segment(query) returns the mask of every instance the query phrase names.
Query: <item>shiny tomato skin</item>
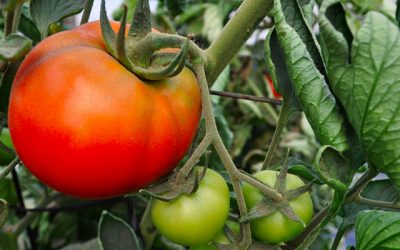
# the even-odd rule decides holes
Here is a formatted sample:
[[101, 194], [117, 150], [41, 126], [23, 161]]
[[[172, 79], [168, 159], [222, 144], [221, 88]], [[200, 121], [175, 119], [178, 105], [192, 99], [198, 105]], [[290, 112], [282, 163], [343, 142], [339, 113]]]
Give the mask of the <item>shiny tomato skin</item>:
[[[101, 35], [100, 22], [91, 22], [73, 30], [57, 33], [44, 40], [28, 54], [18, 71], [12, 87], [9, 108], [9, 126], [16, 151], [27, 168], [41, 181], [59, 191], [75, 197], [94, 199], [111, 197], [124, 194], [144, 187], [171, 171], [183, 157], [191, 143], [195, 134], [201, 114], [201, 100], [200, 91], [194, 74], [186, 67], [178, 76], [164, 80], [147, 82], [140, 79], [123, 67], [120, 63], [107, 53]], [[112, 22], [113, 29], [118, 29], [119, 23]]]
[[[300, 224], [289, 219], [278, 211], [273, 214], [251, 221], [251, 225], [252, 235], [264, 242], [276, 244], [289, 241], [299, 235], [304, 229], [303, 225]], [[311, 221], [313, 214], [313, 204], [309, 193], [307, 192], [296, 198], [290, 202], [290, 205], [297, 216], [302, 219], [305, 224], [307, 224]], [[243, 192], [246, 204], [250, 210], [253, 207], [263, 198], [263, 194], [254, 187], [245, 182], [243, 185]], [[277, 171], [265, 170], [256, 173], [254, 176], [269, 186], [274, 187], [278, 173]], [[291, 174], [287, 174], [286, 185], [286, 189], [289, 190], [295, 189], [305, 185], [303, 181], [298, 177]]]
[[216, 237], [222, 230], [229, 214], [230, 196], [228, 187], [223, 177], [215, 171], [211, 169], [207, 169], [206, 175], [201, 181], [197, 190], [194, 194], [188, 195], [182, 195], [174, 200], [167, 202], [155, 199], [152, 204], [151, 211], [151, 217], [154, 224], [161, 234], [170, 240], [178, 244], [186, 246], [196, 246], [206, 244]]

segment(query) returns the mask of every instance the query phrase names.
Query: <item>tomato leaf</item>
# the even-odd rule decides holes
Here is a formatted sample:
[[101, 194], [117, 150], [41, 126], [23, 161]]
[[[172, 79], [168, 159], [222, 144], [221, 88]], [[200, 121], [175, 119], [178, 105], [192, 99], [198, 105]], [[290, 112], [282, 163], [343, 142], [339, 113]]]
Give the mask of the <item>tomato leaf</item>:
[[20, 64], [20, 60], [16, 62], [12, 62], [8, 67], [6, 71], [2, 76], [0, 82], [0, 112], [2, 112], [6, 114], [8, 111], [8, 107], [11, 88], [12, 83], [14, 79], [16, 73]]
[[32, 40], [34, 44], [40, 41], [41, 39], [41, 35], [36, 25], [31, 18], [29, 6], [24, 5], [22, 8], [21, 18], [20, 19], [18, 28], [20, 32], [21, 32], [26, 36]]
[[[382, 201], [387, 202], [393, 202], [400, 201], [400, 192], [391, 181], [387, 180], [379, 180], [375, 181], [370, 181], [366, 187], [365, 187], [361, 193], [361, 196], [369, 199]], [[359, 212], [370, 209], [377, 209], [377, 208], [365, 205], [360, 205], [356, 203], [351, 203], [343, 206], [342, 210], [340, 214], [344, 218], [342, 224], [349, 225], [354, 225], [356, 216]]]
[[142, 249], [138, 238], [132, 228], [124, 221], [121, 218], [117, 217], [106, 211], [103, 211], [102, 215], [99, 222], [99, 227], [98, 232], [100, 244], [104, 250], [120, 250], [128, 249], [137, 250]]
[[47, 38], [49, 26], [53, 23], [57, 22], [66, 17], [71, 16], [80, 12], [83, 10], [85, 2], [84, 0], [36, 0], [31, 2], [30, 6], [31, 14], [33, 20], [36, 24], [43, 40], [46, 36]]
[[274, 1], [274, 5], [273, 14], [275, 18], [277, 34], [281, 46], [284, 52], [290, 75], [297, 98], [311, 125], [322, 145], [332, 145], [340, 151], [344, 151], [349, 148], [349, 144], [344, 125], [344, 119], [338, 108], [337, 103], [334, 97], [331, 93], [323, 75], [320, 71], [319, 68], [323, 68], [323, 64], [318, 64], [318, 59], [316, 67], [315, 61], [307, 46], [298, 32], [291, 26], [287, 22], [281, 9], [280, 1]]
[[372, 210], [374, 211], [364, 211], [358, 214], [356, 221], [356, 250], [382, 249], [397, 249], [400, 243], [400, 213], [392, 211]]
[[9, 210], [8, 204], [6, 200], [0, 199], [0, 227], [4, 224], [8, 216]]
[[339, 192], [343, 193], [347, 191], [347, 188], [351, 182], [354, 172], [350, 163], [339, 151], [334, 148], [330, 146], [322, 146], [318, 152], [315, 158], [314, 165], [321, 180], [322, 180], [331, 187]]
[[[393, 23], [385, 16], [376, 12], [371, 12], [366, 15], [364, 22], [356, 35], [353, 43], [350, 64], [348, 58], [349, 52], [344, 41], [344, 37], [337, 32], [330, 32], [332, 25], [326, 24], [321, 25], [321, 33], [326, 37], [326, 41], [332, 39], [332, 43], [325, 42], [331, 56], [334, 50], [341, 57], [340, 62], [328, 64], [333, 81], [333, 89], [340, 100], [368, 158], [370, 164], [388, 175], [390, 179], [400, 185], [400, 146], [397, 142], [400, 132], [400, 99], [396, 97], [400, 90], [400, 83], [397, 76], [400, 66], [399, 56], [400, 52], [400, 32], [397, 25]], [[332, 60], [339, 60], [339, 56]]]
[[18, 34], [9, 34], [5, 39], [0, 42], [0, 60], [5, 61], [15, 61], [21, 58], [27, 54], [31, 48], [32, 46], [32, 41], [26, 37], [22, 36]]
[[86, 242], [82, 243], [80, 243], [72, 244], [62, 248], [59, 250], [98, 250], [99, 248], [99, 243], [97, 239], [93, 239]]
[[268, 70], [274, 84], [275, 89], [284, 97], [284, 101], [289, 103], [290, 106], [293, 111], [300, 111], [301, 109], [298, 102], [294, 92], [293, 85], [291, 81], [286, 63], [285, 64], [284, 53], [278, 41], [276, 31], [273, 27], [269, 32], [266, 39], [265, 47], [266, 55], [266, 59]]

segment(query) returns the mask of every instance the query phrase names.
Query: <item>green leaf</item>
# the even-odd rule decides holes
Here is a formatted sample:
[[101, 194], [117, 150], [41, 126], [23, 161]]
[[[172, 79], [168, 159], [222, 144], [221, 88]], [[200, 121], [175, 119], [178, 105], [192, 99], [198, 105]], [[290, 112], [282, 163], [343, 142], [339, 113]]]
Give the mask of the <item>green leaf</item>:
[[349, 186], [354, 175], [354, 172], [350, 163], [346, 158], [341, 155], [339, 151], [334, 148], [330, 146], [322, 146], [316, 155], [314, 165], [321, 180], [337, 191], [343, 193], [347, 191], [347, 187]]
[[33, 0], [30, 5], [31, 15], [39, 30], [43, 40], [46, 36], [47, 38], [49, 26], [53, 23], [57, 22], [66, 17], [71, 16], [80, 12], [83, 10], [85, 2], [84, 0]]
[[359, 139], [370, 164], [388, 175], [390, 179], [400, 186], [400, 145], [397, 141], [400, 137], [400, 100], [397, 95], [400, 91], [400, 82], [397, 77], [400, 69], [400, 29], [384, 15], [375, 12], [371, 12], [366, 15], [364, 22], [356, 35], [353, 43], [350, 64], [347, 58], [348, 51], [344, 50], [343, 38], [341, 44], [342, 54], [334, 44], [326, 44], [330, 51], [337, 50], [342, 56], [342, 64], [329, 65], [331, 75], [335, 75], [333, 88], [336, 95], [340, 100]]
[[312, 57], [309, 52], [307, 47], [296, 30], [287, 23], [281, 10], [280, 1], [275, 1], [274, 4], [273, 14], [275, 18], [277, 34], [281, 46], [285, 54], [285, 59], [297, 98], [311, 125], [316, 135], [319, 139], [322, 145], [331, 145], [336, 148], [341, 152], [345, 151], [349, 148], [349, 144], [344, 125], [344, 119], [338, 108], [335, 98], [331, 93], [325, 79], [316, 66]]
[[276, 30], [273, 28], [270, 30], [266, 39], [265, 47], [267, 67], [275, 88], [278, 92], [282, 94], [284, 101], [289, 103], [290, 106], [293, 111], [297, 111], [301, 110], [295, 94], [286, 63], [284, 57], [284, 53], [278, 41]]
[[5, 39], [0, 42], [0, 60], [9, 62], [10, 61], [15, 61], [25, 56], [30, 50], [32, 46], [32, 41], [29, 39], [25, 37], [18, 34], [9, 34]]
[[223, 11], [218, 4], [209, 4], [207, 7], [203, 16], [204, 20], [202, 32], [203, 36], [204, 34], [210, 42], [214, 41], [218, 36], [222, 30], [223, 26], [223, 17], [224, 19]]
[[[315, 64], [317, 68], [322, 75], [326, 76], [326, 71], [324, 63], [322, 59], [321, 53], [319, 49], [317, 40], [310, 27], [306, 21], [305, 18], [302, 7], [305, 7], [306, 4], [310, 2], [309, 0], [280, 0], [281, 4], [282, 12], [284, 16], [285, 22], [293, 28], [301, 39], [307, 48], [307, 50]], [[301, 3], [303, 6], [300, 6]]]
[[352, 0], [352, 2], [358, 6], [361, 10], [361, 11], [374, 10], [380, 10], [382, 6], [383, 2], [383, 0]]
[[18, 30], [33, 41], [34, 44], [38, 43], [41, 39], [41, 35], [36, 25], [31, 18], [29, 6], [24, 5], [22, 9], [21, 17], [19, 23]]
[[0, 227], [5, 223], [8, 216], [9, 210], [8, 204], [6, 200], [0, 199]]
[[[219, 91], [223, 91], [228, 83], [229, 83], [230, 69], [229, 64], [222, 72], [214, 83], [211, 88], [211, 90]], [[214, 104], [218, 104], [221, 98], [220, 96], [213, 96], [211, 97]]]
[[12, 62], [8, 67], [6, 71], [2, 76], [0, 80], [0, 112], [7, 113], [8, 111], [9, 95], [10, 97], [11, 86], [14, 79], [16, 73], [20, 64], [20, 60], [16, 62]]
[[356, 250], [383, 249], [397, 249], [400, 244], [400, 213], [398, 212], [376, 210], [374, 211], [364, 211], [358, 214], [356, 221]]
[[106, 211], [103, 211], [102, 215], [99, 222], [99, 236], [100, 244], [104, 250], [123, 250], [128, 249], [137, 250], [142, 248], [136, 235], [132, 228], [123, 220], [117, 217]]
[[[361, 196], [368, 199], [381, 201], [388, 202], [395, 202], [400, 201], [400, 192], [391, 181], [387, 180], [379, 180], [375, 181], [370, 181], [361, 193]], [[378, 208], [365, 205], [360, 205], [356, 203], [351, 203], [343, 206], [340, 214], [344, 219], [342, 224], [346, 224], [342, 227], [349, 225], [350, 226], [354, 225], [356, 215], [360, 212], [365, 210], [376, 209]]]
[[397, 0], [396, 3], [396, 11], [395, 16], [398, 23], [400, 26], [400, 0]]

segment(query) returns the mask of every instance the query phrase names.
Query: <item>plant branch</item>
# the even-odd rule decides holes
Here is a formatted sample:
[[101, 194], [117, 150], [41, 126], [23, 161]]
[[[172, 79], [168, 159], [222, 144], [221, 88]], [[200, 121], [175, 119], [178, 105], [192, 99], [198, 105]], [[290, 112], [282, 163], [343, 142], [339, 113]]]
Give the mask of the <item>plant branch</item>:
[[282, 105], [282, 101], [280, 100], [262, 97], [250, 95], [242, 94], [238, 93], [226, 92], [210, 90], [210, 94], [213, 95], [221, 96], [222, 97], [226, 97], [230, 98], [239, 99], [249, 100], [257, 102], [268, 103], [276, 105]]
[[361, 205], [374, 206], [372, 207], [386, 208], [391, 209], [400, 210], [400, 204], [398, 203], [390, 202], [386, 202], [377, 200], [373, 200], [365, 198], [360, 195], [359, 195], [352, 201], [354, 202]]
[[[231, 180], [234, 191], [236, 195], [240, 216], [244, 217], [247, 213], [247, 210], [239, 179], [237, 178], [236, 173], [239, 172], [233, 162], [218, 132], [213, 111], [212, 104], [206, 77], [205, 73], [204, 64], [194, 64], [194, 73], [195, 71], [200, 86], [202, 98], [202, 102], [203, 112], [205, 118], [206, 126], [206, 136], [208, 135], [212, 138], [212, 143], [221, 160], [224, 165]], [[240, 249], [248, 249], [251, 243], [251, 235], [250, 226], [248, 222], [241, 224], [243, 235], [243, 237], [240, 243], [238, 243]]]
[[4, 171], [0, 173], [0, 180], [4, 178], [20, 163], [20, 159], [17, 157], [3, 170]]
[[245, 0], [238, 9], [235, 14], [225, 26], [218, 37], [210, 46], [206, 51], [207, 62], [206, 71], [207, 78], [209, 85], [212, 85], [219, 75], [229, 63], [248, 39], [256, 28], [258, 23], [262, 21], [273, 5], [273, 0]]

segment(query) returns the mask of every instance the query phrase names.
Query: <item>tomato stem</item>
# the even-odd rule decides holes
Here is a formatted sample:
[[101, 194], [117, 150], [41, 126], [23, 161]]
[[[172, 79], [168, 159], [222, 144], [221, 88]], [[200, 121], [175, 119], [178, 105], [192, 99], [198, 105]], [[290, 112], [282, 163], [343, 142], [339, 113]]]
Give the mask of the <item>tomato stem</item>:
[[11, 171], [15, 169], [15, 168], [20, 162], [20, 160], [18, 156], [17, 156], [3, 171], [4, 172], [1, 172], [0, 176], [0, 180], [1, 180], [7, 176]]
[[273, 4], [273, 0], [248, 0], [243, 2], [235, 14], [225, 26], [220, 34], [217, 38], [206, 51], [207, 57], [206, 72], [209, 85], [212, 85], [219, 75], [229, 63], [248, 39], [256, 28], [258, 23], [267, 15]]

